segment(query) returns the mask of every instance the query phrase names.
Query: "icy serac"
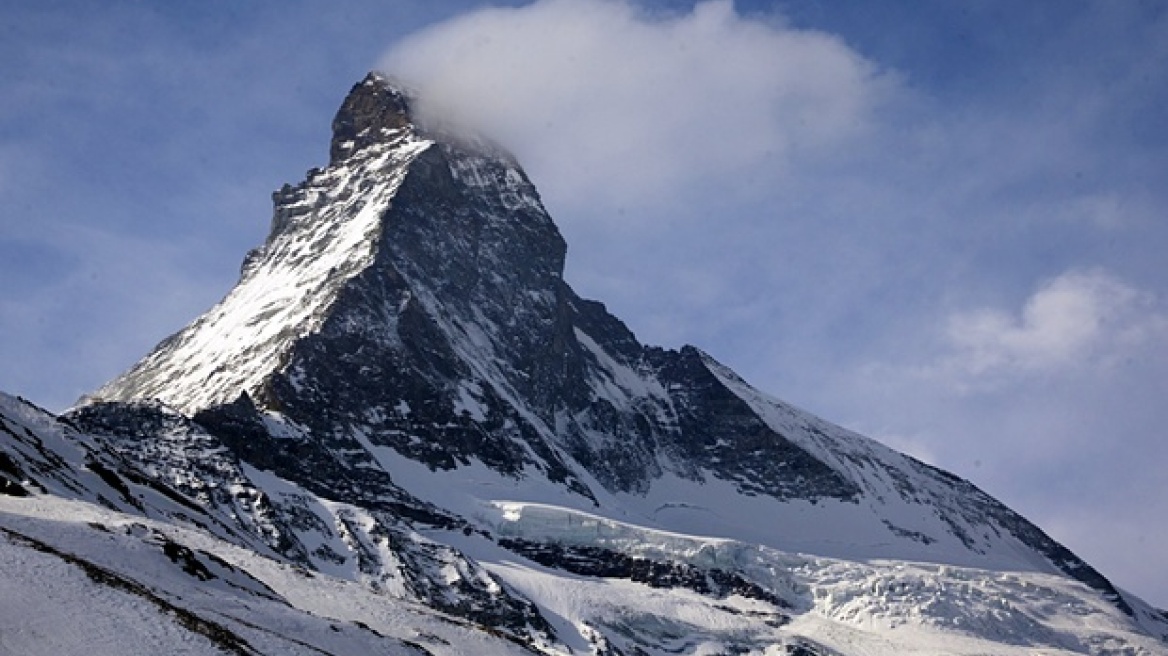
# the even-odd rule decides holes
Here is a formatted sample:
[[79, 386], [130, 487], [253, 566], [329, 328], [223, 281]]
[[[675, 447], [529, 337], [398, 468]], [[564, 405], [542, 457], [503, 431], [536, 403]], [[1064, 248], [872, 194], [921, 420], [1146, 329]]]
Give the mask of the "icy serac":
[[[670, 350], [644, 345], [598, 302], [579, 298], [562, 278], [567, 246], [515, 158], [485, 139], [417, 120], [410, 92], [383, 75], [371, 74], [351, 90], [334, 120], [329, 165], [276, 192], [270, 235], [244, 261], [239, 282], [225, 299], [55, 423], [37, 414], [38, 430], [9, 430], [19, 448], [0, 462], [0, 483], [30, 493], [59, 494], [213, 535], [216, 540], [499, 631], [531, 651], [613, 653], [851, 653], [832, 622], [874, 622], [912, 612], [919, 623], [969, 636], [968, 654], [998, 643], [1100, 654], [1142, 632], [1168, 631], [1168, 623], [1033, 525], [972, 484], [762, 394], [695, 346]], [[1028, 610], [988, 610], [1018, 624], [1012, 637], [995, 634], [985, 616], [1006, 573], [1050, 587], [1042, 605], [1068, 598], [1105, 623], [1068, 634]], [[978, 600], [930, 618], [922, 605], [954, 580]], [[887, 590], [868, 599], [847, 586], [912, 582], [889, 607]], [[76, 456], [37, 456], [45, 439], [46, 434]], [[677, 608], [658, 596], [662, 587], [685, 591]], [[616, 580], [643, 594], [608, 599]], [[54, 474], [71, 457], [86, 475]], [[27, 491], [21, 481], [62, 480]], [[155, 490], [135, 504], [137, 486]]]

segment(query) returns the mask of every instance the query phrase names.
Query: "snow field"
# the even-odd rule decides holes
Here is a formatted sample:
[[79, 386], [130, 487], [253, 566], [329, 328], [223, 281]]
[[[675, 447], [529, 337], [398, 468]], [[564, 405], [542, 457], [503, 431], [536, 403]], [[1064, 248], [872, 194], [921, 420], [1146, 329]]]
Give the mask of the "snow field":
[[[411, 654], [419, 653], [407, 643], [423, 646], [433, 654], [480, 654], [484, 656], [530, 654], [514, 643], [491, 634], [466, 621], [373, 590], [359, 582], [316, 573], [269, 559], [203, 532], [106, 510], [91, 504], [44, 496], [18, 499], [0, 496], [0, 529], [27, 536], [143, 587], [169, 604], [231, 630], [261, 654]], [[18, 648], [0, 655], [53, 656], [80, 652], [91, 656], [175, 653], [168, 645], [195, 644], [189, 654], [221, 654], [225, 652], [184, 633], [182, 627], [155, 611], [143, 597], [99, 586], [95, 597], [76, 566], [0, 538], [0, 562], [14, 566], [0, 568], [0, 627], [6, 628], [2, 637]], [[204, 581], [186, 572], [162, 553], [164, 540], [188, 547], [218, 579]], [[167, 647], [136, 651], [123, 641], [139, 634]], [[61, 637], [42, 643], [38, 627], [56, 627]], [[104, 630], [111, 638], [107, 643], [89, 639], [81, 630], [100, 636]], [[33, 575], [18, 566], [22, 563], [38, 566]]]
[[0, 535], [0, 569], [4, 574], [0, 590], [0, 655], [57, 656], [63, 654], [150, 656], [163, 653], [184, 656], [217, 655], [223, 653], [210, 639], [180, 627], [172, 615], [154, 604], [131, 593], [96, 583], [79, 567], [6, 535]]

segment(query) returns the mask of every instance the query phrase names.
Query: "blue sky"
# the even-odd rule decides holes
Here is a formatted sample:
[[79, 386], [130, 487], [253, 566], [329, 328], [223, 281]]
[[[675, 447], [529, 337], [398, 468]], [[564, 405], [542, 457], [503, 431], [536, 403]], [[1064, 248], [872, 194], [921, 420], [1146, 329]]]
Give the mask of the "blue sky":
[[1167, 522], [1168, 265], [1168, 9], [1161, 3], [1130, 0], [1091, 2], [616, 2], [545, 0], [533, 3], [392, 2], [17, 3], [0, 24], [0, 386], [56, 410], [115, 375], [227, 293], [245, 252], [266, 236], [272, 191], [326, 162], [330, 119], [348, 88], [374, 66], [389, 68], [427, 90], [435, 107], [494, 135], [519, 155], [569, 242], [568, 280], [584, 295], [602, 300], [648, 344], [700, 346], [766, 391], [965, 476], [1027, 515], [1128, 589], [1168, 607]]

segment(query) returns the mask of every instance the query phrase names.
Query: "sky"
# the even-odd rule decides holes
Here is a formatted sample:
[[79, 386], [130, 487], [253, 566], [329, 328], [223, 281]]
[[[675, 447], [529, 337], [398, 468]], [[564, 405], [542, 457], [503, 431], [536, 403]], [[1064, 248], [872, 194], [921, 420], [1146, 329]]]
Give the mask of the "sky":
[[235, 282], [244, 253], [267, 235], [273, 190], [326, 163], [331, 119], [349, 87], [376, 67], [408, 80], [427, 97], [426, 109], [474, 126], [510, 148], [522, 162], [569, 243], [567, 280], [581, 295], [603, 301], [646, 343], [674, 348], [694, 343], [769, 393], [967, 478], [1040, 525], [1124, 588], [1168, 608], [1168, 381], [1168, 4], [1138, 0], [984, 0], [964, 2], [545, 0], [534, 2], [107, 2], [10, 2], [0, 28], [0, 389], [58, 411], [120, 372], [221, 298]]

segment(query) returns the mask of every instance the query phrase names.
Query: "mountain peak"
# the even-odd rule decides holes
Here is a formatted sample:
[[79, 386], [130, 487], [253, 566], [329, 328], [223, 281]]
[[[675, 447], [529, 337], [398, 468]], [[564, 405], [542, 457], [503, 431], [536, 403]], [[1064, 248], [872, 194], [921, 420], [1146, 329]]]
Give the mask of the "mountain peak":
[[[738, 535], [758, 544], [800, 550], [812, 545], [828, 557], [893, 558], [1066, 573], [1121, 602], [1121, 597], [1102, 576], [1024, 519], [967, 482], [765, 396], [695, 347], [677, 351], [645, 346], [601, 304], [580, 298], [562, 278], [566, 245], [527, 176], [511, 157], [479, 137], [461, 136], [430, 115], [419, 125], [417, 96], [387, 76], [373, 72], [352, 89], [335, 117], [331, 165], [276, 193], [271, 236], [246, 260], [240, 282], [223, 301], [95, 395], [121, 401], [157, 398], [200, 422], [240, 458], [330, 499], [353, 504], [383, 498], [395, 478], [415, 468], [452, 473], [441, 486], [460, 487], [459, 500], [504, 494], [615, 513], [631, 512], [682, 533]], [[482, 508], [457, 501], [451, 512], [472, 519]]]
[[330, 150], [330, 164], [336, 164], [364, 147], [382, 140], [392, 131], [399, 130], [413, 124], [412, 107], [415, 101], [413, 93], [403, 84], [391, 77], [374, 71], [369, 73], [362, 81], [354, 85], [340, 107], [332, 122], [333, 135]]

